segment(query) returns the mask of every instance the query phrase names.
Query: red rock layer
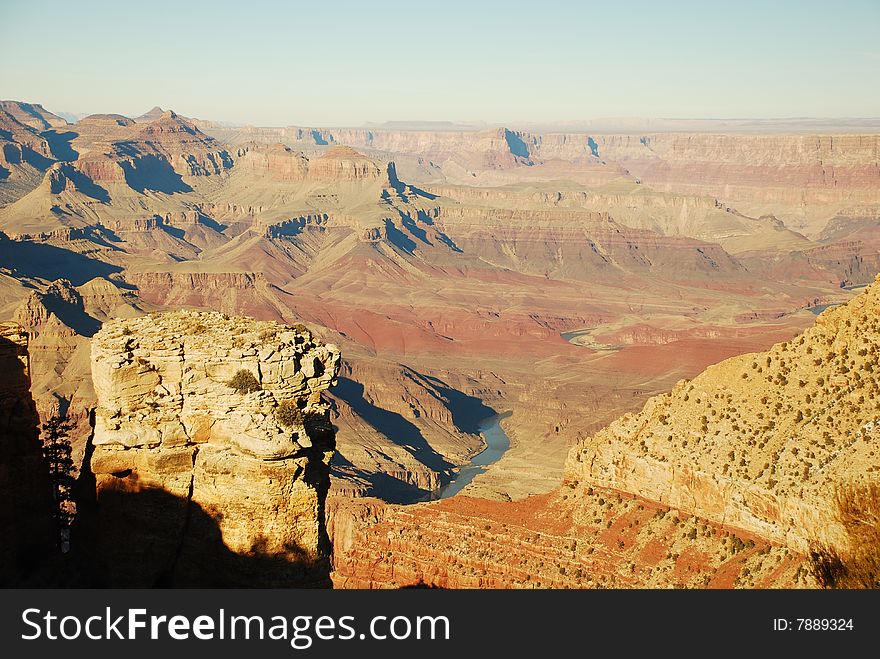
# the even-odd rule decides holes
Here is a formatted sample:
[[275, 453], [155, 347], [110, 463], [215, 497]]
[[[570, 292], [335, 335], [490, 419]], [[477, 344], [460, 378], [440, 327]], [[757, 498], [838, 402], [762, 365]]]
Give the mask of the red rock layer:
[[802, 557], [740, 530], [715, 525], [666, 507], [611, 490], [564, 487], [552, 493], [505, 504], [460, 496], [429, 504], [389, 506], [375, 500], [352, 500], [339, 497], [330, 499], [328, 529], [334, 542], [334, 586], [344, 588], [393, 588], [420, 584], [449, 588], [523, 588], [756, 587], [761, 588], [805, 586], [811, 583]]

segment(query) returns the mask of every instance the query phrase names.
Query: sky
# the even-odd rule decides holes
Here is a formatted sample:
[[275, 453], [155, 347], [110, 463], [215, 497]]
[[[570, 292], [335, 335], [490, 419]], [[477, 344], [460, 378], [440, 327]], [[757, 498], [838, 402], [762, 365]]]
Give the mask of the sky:
[[353, 126], [386, 121], [478, 121], [507, 124], [568, 122], [603, 117], [715, 118], [880, 117], [880, 0], [675, 1], [608, 0], [604, 2], [544, 0], [495, 2], [473, 0], [271, 2], [267, 0], [191, 2], [157, 0], [137, 2], [0, 0], [0, 98], [42, 103], [49, 110], [85, 114], [110, 111], [134, 117], [157, 105], [187, 116], [266, 126]]

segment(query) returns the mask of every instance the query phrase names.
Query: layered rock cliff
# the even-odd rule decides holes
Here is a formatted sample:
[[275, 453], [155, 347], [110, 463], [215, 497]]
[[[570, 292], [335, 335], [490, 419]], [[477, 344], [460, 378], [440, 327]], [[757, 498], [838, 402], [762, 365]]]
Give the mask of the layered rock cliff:
[[711, 367], [692, 381], [680, 381], [670, 393], [650, 399], [639, 414], [628, 414], [573, 448], [567, 461], [568, 479], [625, 490], [723, 524], [731, 524], [802, 551], [815, 542], [836, 545], [844, 541], [835, 516], [834, 493], [838, 486], [852, 482], [877, 482], [880, 460], [876, 450], [880, 416], [878, 358], [880, 351], [880, 282], [876, 282], [844, 306], [824, 312], [805, 333], [764, 352], [737, 356]]
[[395, 507], [373, 499], [331, 498], [329, 524], [334, 546], [334, 585], [338, 588], [395, 588], [417, 585], [457, 588], [651, 588], [815, 587], [804, 565], [804, 557], [747, 532], [709, 522], [636, 497], [605, 489], [564, 487], [551, 493], [503, 503], [459, 495], [434, 503]]
[[91, 467], [97, 499], [95, 531], [96, 550], [110, 585], [125, 586], [179, 585], [328, 586], [329, 547], [324, 526], [324, 502], [329, 483], [329, 463], [335, 444], [328, 406], [320, 396], [335, 380], [340, 357], [336, 347], [319, 343], [306, 329], [210, 313], [180, 311], [106, 323], [92, 341], [92, 374], [97, 400]]

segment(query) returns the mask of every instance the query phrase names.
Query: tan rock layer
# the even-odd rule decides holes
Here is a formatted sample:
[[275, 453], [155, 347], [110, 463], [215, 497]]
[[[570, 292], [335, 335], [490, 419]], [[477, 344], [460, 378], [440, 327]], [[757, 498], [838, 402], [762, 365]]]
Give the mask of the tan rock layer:
[[[329, 485], [329, 461], [335, 446], [328, 406], [320, 396], [335, 380], [339, 362], [338, 349], [318, 343], [307, 330], [213, 313], [176, 312], [107, 323], [92, 342], [92, 373], [97, 401], [91, 470], [95, 477], [98, 508], [98, 542], [111, 585], [226, 585], [327, 586], [328, 547], [323, 516], [324, 498]], [[228, 383], [243, 369], [255, 379], [254, 391], [237, 390]], [[287, 420], [280, 414], [286, 405], [300, 410]], [[204, 563], [215, 556], [218, 566]]]

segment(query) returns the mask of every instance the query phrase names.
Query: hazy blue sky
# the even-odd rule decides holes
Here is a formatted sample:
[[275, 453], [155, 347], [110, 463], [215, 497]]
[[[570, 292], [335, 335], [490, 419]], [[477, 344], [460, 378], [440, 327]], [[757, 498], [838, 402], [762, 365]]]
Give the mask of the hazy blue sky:
[[483, 120], [489, 122], [544, 122], [615, 116], [668, 117], [880, 117], [880, 0], [674, 1], [609, 0], [605, 2], [544, 0], [496, 2], [437, 0], [428, 3], [387, 1], [235, 2], [124, 2], [1, 0], [0, 97], [42, 102], [48, 109], [83, 113], [112, 111], [134, 116], [157, 104], [189, 116], [270, 125], [357, 125], [370, 120]]

